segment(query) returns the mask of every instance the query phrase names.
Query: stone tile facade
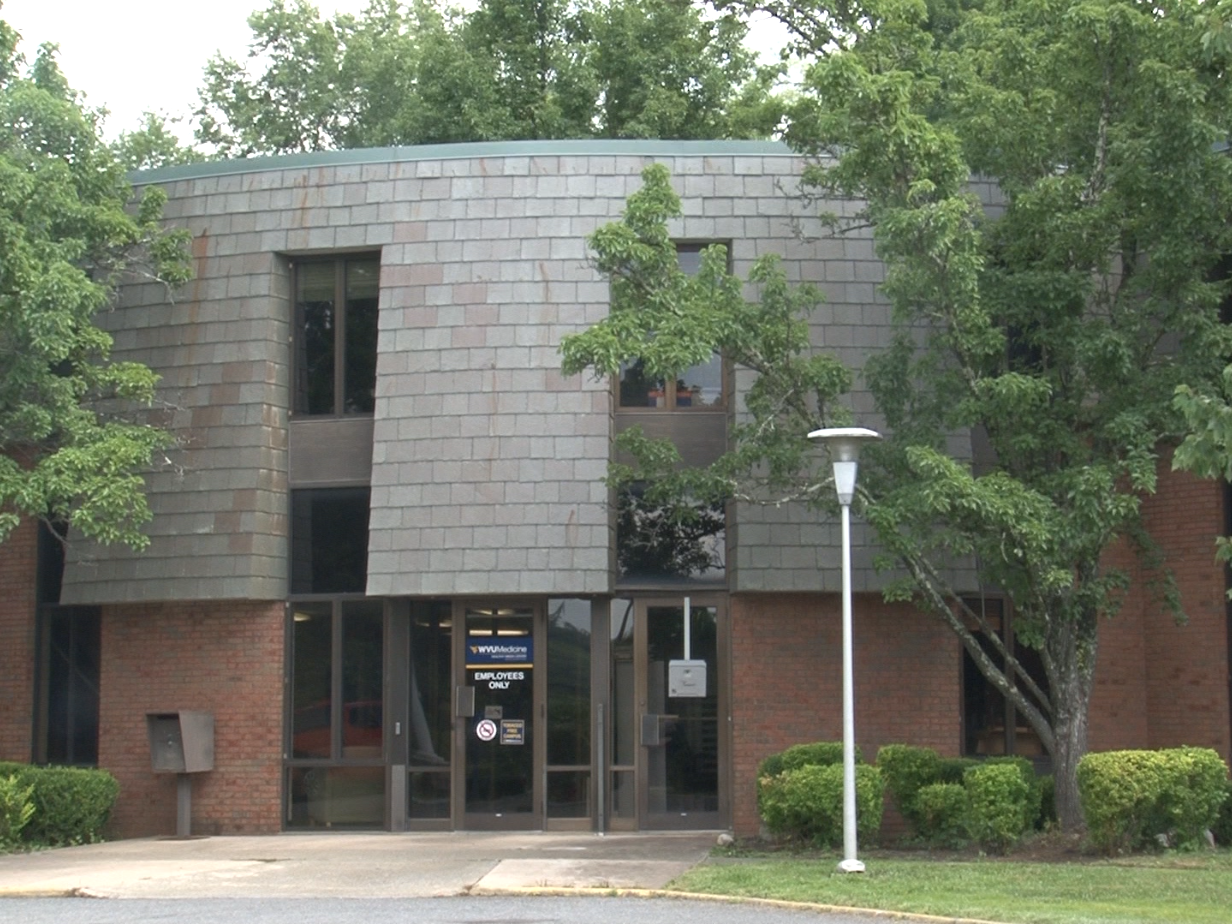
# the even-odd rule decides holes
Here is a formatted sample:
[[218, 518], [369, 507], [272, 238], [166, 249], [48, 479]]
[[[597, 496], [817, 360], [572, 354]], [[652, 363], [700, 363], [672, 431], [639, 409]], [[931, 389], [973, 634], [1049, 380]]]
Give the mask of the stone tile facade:
[[[121, 308], [107, 318], [119, 357], [143, 361], [163, 374], [157, 415], [181, 440], [149, 482], [154, 516], [151, 549], [137, 556], [121, 549], [82, 551], [69, 568], [63, 602], [129, 602], [175, 599], [278, 599], [285, 593], [291, 312], [288, 276], [295, 258], [342, 251], [378, 251], [381, 263], [378, 386], [372, 453], [368, 594], [610, 593], [613, 538], [604, 483], [614, 410], [609, 384], [560, 374], [560, 338], [597, 322], [607, 312], [606, 284], [587, 260], [586, 235], [618, 218], [644, 167], [655, 160], [670, 168], [684, 212], [671, 231], [680, 240], [729, 243], [734, 270], [743, 275], [759, 255], [778, 254], [791, 280], [816, 284], [825, 296], [811, 323], [816, 344], [856, 367], [888, 338], [889, 312], [875, 292], [882, 273], [869, 237], [824, 238], [793, 194], [801, 162], [783, 147], [766, 143], [558, 143], [345, 152], [295, 159], [258, 160], [164, 170], [148, 176], [168, 191], [167, 219], [192, 232], [197, 279], [174, 295], [151, 283], [126, 286]], [[748, 507], [734, 511], [733, 590], [824, 590], [839, 586], [833, 525], [789, 509]], [[857, 523], [857, 588], [880, 586]], [[859, 390], [850, 398], [857, 415], [871, 423], [871, 400]]]

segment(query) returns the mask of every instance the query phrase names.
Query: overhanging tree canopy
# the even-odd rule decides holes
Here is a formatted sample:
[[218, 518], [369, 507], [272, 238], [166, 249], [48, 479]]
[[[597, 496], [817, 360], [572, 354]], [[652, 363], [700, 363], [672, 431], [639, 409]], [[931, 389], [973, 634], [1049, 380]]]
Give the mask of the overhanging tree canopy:
[[275, 0], [248, 19], [254, 36], [247, 62], [216, 56], [207, 65], [198, 113], [197, 139], [227, 156], [466, 141], [608, 137], [709, 138], [766, 136], [778, 122], [782, 112], [772, 93], [778, 67], [757, 67], [754, 55], [741, 45], [747, 30], [735, 17], [709, 15], [688, 0], [484, 0], [465, 13], [431, 0], [375, 0], [361, 13], [324, 18], [308, 0]]
[[[988, 0], [976, 9], [906, 0], [831, 5], [799, 1], [739, 4], [768, 11], [786, 24], [809, 59], [802, 97], [791, 117], [788, 142], [812, 159], [804, 180], [819, 195], [864, 203], [855, 219], [832, 219], [834, 234], [870, 225], [887, 272], [882, 292], [892, 305], [897, 332], [892, 346], [864, 370], [891, 438], [871, 452], [861, 480], [870, 497], [865, 510], [892, 562], [907, 574], [889, 593], [913, 600], [949, 623], [986, 676], [1021, 711], [1053, 758], [1062, 825], [1081, 826], [1074, 771], [1087, 746], [1087, 715], [1097, 656], [1099, 620], [1116, 612], [1129, 576], [1108, 566], [1108, 550], [1125, 539], [1141, 551], [1148, 568], [1159, 564], [1139, 516], [1140, 498], [1155, 489], [1157, 456], [1184, 428], [1170, 400], [1177, 385], [1214, 382], [1232, 350], [1232, 338], [1219, 317], [1224, 288], [1214, 272], [1231, 244], [1232, 171], [1221, 144], [1229, 135], [1232, 101], [1224, 64], [1202, 56], [1203, 6], [1193, 0], [1145, 4], [1131, 0]], [[810, 500], [822, 494], [799, 486], [805, 455], [788, 444], [816, 426], [816, 407], [793, 404], [794, 382], [764, 377], [726, 456], [705, 472], [675, 476], [675, 485], [694, 500], [738, 496], [752, 483], [764, 492], [768, 474]], [[1038, 650], [1047, 675], [1046, 690], [1006, 653], [981, 615], [966, 608], [944, 569], [958, 555], [976, 562], [979, 586], [1003, 592], [1015, 609], [1018, 640]], [[635, 323], [608, 323], [582, 336], [592, 349], [566, 353], [566, 367], [612, 370], [611, 356], [636, 355], [645, 331]], [[717, 305], [696, 310], [710, 344], [691, 344], [697, 352], [731, 338], [730, 326], [756, 322]], [[961, 431], [986, 442], [982, 468], [946, 455], [946, 436]], [[645, 448], [635, 478], [672, 467], [671, 453]], [[1158, 572], [1161, 611], [1181, 612], [1165, 571]], [[770, 370], [800, 361], [798, 346], [762, 360]], [[670, 333], [656, 326], [654, 350], [671, 352]], [[971, 178], [986, 180], [990, 201], [980, 201]], [[608, 257], [596, 235], [600, 268]]]
[[140, 547], [148, 541], [140, 529], [150, 516], [141, 475], [155, 450], [169, 444], [168, 433], [124, 416], [123, 410], [152, 400], [156, 376], [142, 364], [110, 361], [111, 337], [94, 324], [96, 315], [110, 307], [116, 282], [126, 271], [141, 270], [173, 284], [187, 279], [188, 267], [182, 236], [160, 231], [161, 192], [149, 191], [133, 212], [127, 211], [131, 193], [122, 166], [98, 136], [98, 115], [84, 110], [56, 66], [53, 46], [43, 47], [28, 70], [17, 49], [18, 35], [0, 20], [0, 540], [26, 515], [68, 525], [75, 535]]

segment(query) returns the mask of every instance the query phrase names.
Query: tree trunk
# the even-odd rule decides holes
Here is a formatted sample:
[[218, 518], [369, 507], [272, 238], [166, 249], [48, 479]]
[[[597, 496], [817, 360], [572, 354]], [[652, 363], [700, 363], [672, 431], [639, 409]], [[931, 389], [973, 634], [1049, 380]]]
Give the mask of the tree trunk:
[[1080, 833], [1086, 828], [1077, 786], [1076, 773], [1078, 763], [1087, 752], [1088, 738], [1089, 706], [1094, 677], [1097, 646], [1097, 618], [1094, 612], [1073, 615], [1070, 620], [1052, 626], [1046, 641], [1051, 699], [1053, 708], [1053, 746], [1051, 755], [1053, 760], [1056, 811], [1061, 829], [1067, 833]]
[[1068, 833], [1079, 833], [1085, 829], [1085, 821], [1082, 813], [1076, 778], [1077, 764], [1087, 751], [1089, 691], [1084, 695], [1074, 683], [1067, 690], [1054, 692], [1053, 700], [1056, 711], [1053, 728], [1054, 738], [1053, 762], [1056, 809], [1061, 830]]

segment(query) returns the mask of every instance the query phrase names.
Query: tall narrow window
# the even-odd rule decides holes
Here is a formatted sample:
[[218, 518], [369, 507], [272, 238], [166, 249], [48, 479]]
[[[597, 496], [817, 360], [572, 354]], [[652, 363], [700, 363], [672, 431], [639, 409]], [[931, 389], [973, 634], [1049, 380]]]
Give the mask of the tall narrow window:
[[384, 721], [384, 630], [383, 603], [378, 600], [334, 600], [293, 601], [291, 605], [290, 759], [287, 763], [287, 821], [290, 826], [381, 826], [385, 816]]
[[100, 656], [101, 652], [101, 611], [96, 607], [59, 606], [65, 558], [65, 538], [68, 532], [62, 523], [53, 527], [43, 522], [40, 527], [36, 568], [38, 609], [36, 630], [38, 653], [36, 681], [34, 759], [40, 763], [86, 766], [96, 766], [98, 757]]
[[546, 714], [547, 722], [547, 814], [551, 817], [585, 818], [591, 812], [591, 668], [590, 657], [592, 633], [591, 603], [587, 600], [571, 599], [549, 600], [547, 634], [547, 671], [548, 697]]
[[296, 366], [295, 413], [307, 415], [371, 414], [374, 408], [379, 289], [379, 257], [368, 255], [317, 261], [305, 261], [295, 266]]
[[[715, 353], [706, 362], [683, 369], [666, 376], [649, 376], [640, 360], [625, 364], [620, 371], [619, 388], [619, 408], [643, 408], [650, 407], [671, 410], [690, 410], [698, 408], [720, 408], [724, 407], [723, 366], [720, 354]], [[696, 275], [700, 269], [702, 252], [711, 244], [697, 243], [681, 243], [676, 246], [680, 268], [687, 275]]]

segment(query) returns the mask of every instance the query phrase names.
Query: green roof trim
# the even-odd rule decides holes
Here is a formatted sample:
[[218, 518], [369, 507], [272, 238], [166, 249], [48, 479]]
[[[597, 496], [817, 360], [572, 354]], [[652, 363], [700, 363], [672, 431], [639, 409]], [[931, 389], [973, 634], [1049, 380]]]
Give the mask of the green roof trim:
[[657, 157], [680, 156], [798, 156], [780, 141], [691, 141], [579, 139], [573, 140], [482, 142], [358, 149], [291, 154], [189, 164], [132, 172], [128, 179], [138, 185], [267, 171], [457, 159], [550, 156], [640, 156]]

